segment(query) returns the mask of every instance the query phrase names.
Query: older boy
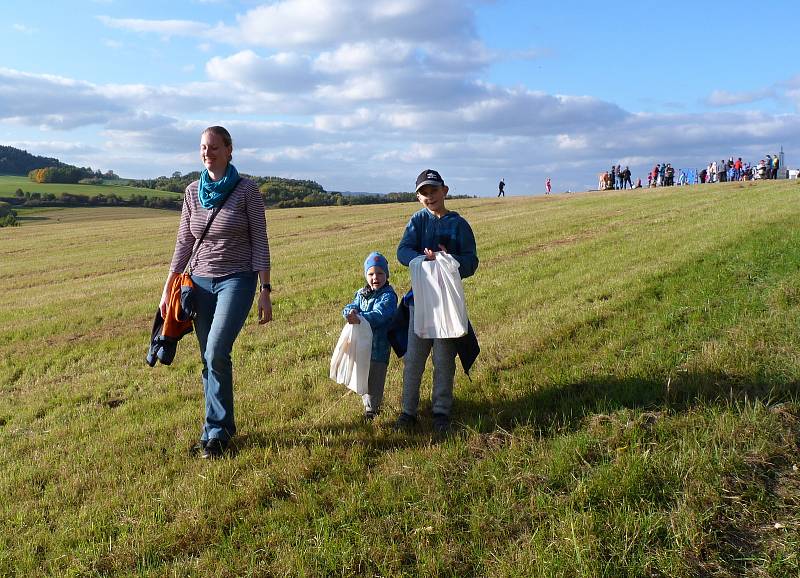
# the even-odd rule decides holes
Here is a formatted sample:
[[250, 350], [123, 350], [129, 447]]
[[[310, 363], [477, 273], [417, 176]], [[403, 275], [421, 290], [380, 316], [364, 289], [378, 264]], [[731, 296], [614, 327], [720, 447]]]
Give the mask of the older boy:
[[[478, 259], [474, 235], [468, 222], [456, 212], [448, 210], [445, 206], [445, 198], [449, 190], [438, 171], [430, 169], [421, 172], [416, 181], [417, 198], [423, 207], [413, 215], [407, 225], [397, 251], [398, 261], [407, 267], [413, 259], [423, 254], [427, 260], [434, 260], [436, 252], [443, 251], [453, 256], [459, 263], [459, 273], [462, 279], [473, 275], [478, 265]], [[456, 339], [422, 339], [414, 333], [413, 292], [405, 298], [410, 307], [407, 350], [404, 359], [402, 410], [395, 427], [399, 429], [408, 429], [416, 423], [421, 381], [427, 359], [432, 349], [433, 367], [432, 411], [434, 431], [442, 435], [449, 431], [453, 401], [453, 384], [455, 371]]]

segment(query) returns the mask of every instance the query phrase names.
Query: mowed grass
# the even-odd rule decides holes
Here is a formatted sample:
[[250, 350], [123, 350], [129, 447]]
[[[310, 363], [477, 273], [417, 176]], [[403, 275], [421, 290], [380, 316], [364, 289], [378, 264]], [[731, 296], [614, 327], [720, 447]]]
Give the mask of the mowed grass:
[[134, 195], [144, 195], [149, 197], [182, 198], [181, 194], [171, 192], [131, 186], [112, 181], [108, 181], [101, 185], [47, 183], [36, 183], [25, 176], [5, 175], [0, 175], [0, 196], [7, 197], [14, 196], [17, 190], [33, 193], [52, 193], [56, 195], [63, 193], [82, 195], [90, 197], [102, 194], [106, 196], [113, 194], [123, 199], [127, 199]]
[[[400, 435], [389, 428], [400, 407], [401, 361], [391, 359], [384, 412], [373, 426], [360, 424], [361, 400], [327, 379], [329, 356], [342, 327], [341, 308], [363, 282], [361, 263], [371, 249], [389, 256], [392, 283], [400, 294], [409, 288], [408, 272], [395, 259], [396, 245], [415, 204], [268, 211], [275, 321], [260, 328], [253, 312], [233, 351], [238, 432], [234, 455], [212, 463], [188, 457], [187, 449], [199, 435], [203, 411], [199, 356], [193, 334], [182, 340], [174, 365], [149, 368], [144, 363], [151, 322], [174, 245], [177, 213], [126, 209], [79, 209], [36, 213], [42, 225], [0, 230], [0, 516], [0, 575], [243, 575], [642, 576], [797, 576], [800, 571], [800, 474], [797, 470], [800, 435], [800, 186], [786, 181], [541, 197], [461, 200], [448, 203], [470, 221], [477, 237], [481, 266], [465, 284], [470, 315], [483, 349], [469, 381], [459, 368], [456, 379], [455, 434], [442, 442], [431, 437], [429, 401], [422, 404], [419, 431]], [[429, 368], [422, 396], [431, 394]]]

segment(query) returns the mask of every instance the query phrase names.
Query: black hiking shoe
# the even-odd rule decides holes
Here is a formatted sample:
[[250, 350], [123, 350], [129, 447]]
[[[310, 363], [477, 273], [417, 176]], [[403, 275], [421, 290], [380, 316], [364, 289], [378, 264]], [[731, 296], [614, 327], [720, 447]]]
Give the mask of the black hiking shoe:
[[369, 423], [373, 421], [376, 417], [377, 416], [377, 412], [373, 411], [365, 411], [362, 418], [365, 423]]
[[451, 430], [451, 421], [449, 416], [444, 414], [433, 414], [433, 430], [435, 434], [441, 436], [445, 436], [449, 434]]
[[190, 447], [189, 452], [190, 456], [196, 456], [200, 454], [205, 450], [208, 441], [200, 439], [195, 444]]
[[207, 442], [200, 457], [206, 459], [216, 459], [222, 457], [227, 449], [227, 443], [218, 438], [210, 438]]
[[416, 425], [417, 421], [416, 416], [413, 416], [402, 411], [398, 417], [393, 427], [397, 431], [408, 431]]

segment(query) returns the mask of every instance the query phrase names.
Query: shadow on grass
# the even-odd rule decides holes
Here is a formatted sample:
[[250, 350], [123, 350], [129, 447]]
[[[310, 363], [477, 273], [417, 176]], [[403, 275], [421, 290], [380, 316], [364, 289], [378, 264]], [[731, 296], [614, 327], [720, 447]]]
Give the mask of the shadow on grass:
[[675, 413], [702, 406], [717, 406], [734, 402], [758, 400], [768, 405], [800, 398], [800, 381], [782, 382], [778, 379], [755, 379], [718, 372], [683, 373], [666, 381], [643, 377], [600, 376], [564, 385], [556, 384], [531, 390], [521, 395], [501, 399], [459, 400], [456, 393], [456, 418], [467, 426], [481, 432], [493, 431], [501, 428], [509, 430], [520, 425], [530, 426], [543, 432], [570, 430], [580, 427], [586, 417], [601, 413], [610, 413], [625, 409], [646, 411], [659, 410]]
[[279, 449], [304, 447], [310, 452], [312, 447], [324, 446], [345, 448], [352, 447], [359, 447], [378, 452], [426, 447], [439, 443], [445, 439], [434, 434], [422, 415], [419, 425], [408, 431], [396, 431], [392, 429], [393, 421], [386, 416], [372, 423], [363, 423], [359, 416], [354, 416], [351, 421], [313, 425], [309, 427], [288, 427], [266, 431], [256, 431], [240, 434], [235, 437], [230, 451], [234, 454], [249, 448], [270, 448]]
[[[773, 379], [756, 380], [728, 374], [727, 373], [683, 373], [668, 382], [644, 377], [601, 376], [564, 385], [556, 384], [535, 388], [519, 395], [479, 400], [459, 398], [458, 388], [455, 393], [453, 436], [466, 429], [483, 433], [510, 431], [519, 426], [533, 427], [544, 435], [579, 429], [588, 417], [625, 410], [680, 412], [703, 406], [719, 406], [737, 402], [758, 400], [768, 405], [800, 398], [800, 381], [783, 382]], [[363, 423], [359, 414], [345, 421], [249, 432], [238, 435], [232, 450], [236, 452], [251, 448], [289, 448], [302, 446], [310, 450], [313, 446], [366, 447], [374, 451], [427, 447], [442, 442], [444, 438], [433, 433], [430, 421], [430, 400], [422, 400], [418, 423], [411, 431], [393, 431], [394, 415], [383, 415], [371, 423]]]
[[43, 221], [52, 220], [52, 217], [36, 216], [16, 216], [16, 220], [20, 222], [37, 221]]

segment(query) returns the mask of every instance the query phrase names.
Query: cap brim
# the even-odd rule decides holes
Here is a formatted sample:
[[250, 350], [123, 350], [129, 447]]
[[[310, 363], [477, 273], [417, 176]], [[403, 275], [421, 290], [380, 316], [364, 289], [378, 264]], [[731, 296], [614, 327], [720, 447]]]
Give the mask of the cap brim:
[[417, 193], [421, 187], [428, 185], [444, 186], [444, 183], [440, 181], [436, 180], [426, 180], [416, 185], [415, 193], [416, 191]]

